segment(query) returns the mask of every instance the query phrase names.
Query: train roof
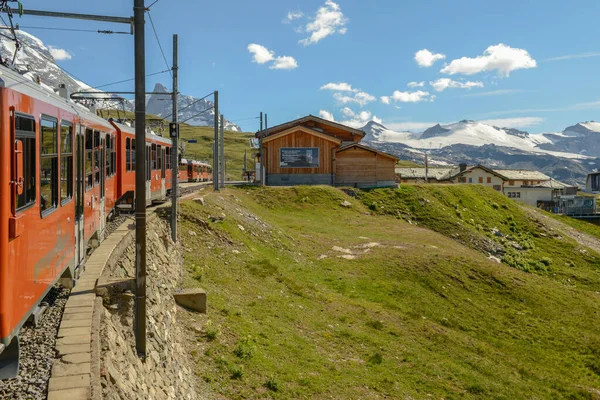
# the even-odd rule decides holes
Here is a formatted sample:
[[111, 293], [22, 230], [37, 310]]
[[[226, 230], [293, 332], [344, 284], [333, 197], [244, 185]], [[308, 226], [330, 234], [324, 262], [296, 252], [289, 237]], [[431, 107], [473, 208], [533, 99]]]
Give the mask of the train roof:
[[[85, 120], [99, 124], [111, 129], [113, 128], [109, 121], [99, 116], [92, 112], [84, 106], [73, 101], [65, 99], [54, 92], [52, 88], [44, 84], [37, 84], [26, 76], [20, 74], [4, 66], [0, 65], [0, 87], [2, 87], [18, 91], [28, 96], [45, 102], [74, 114]], [[146, 138], [167, 144], [173, 143], [169, 138], [165, 138], [151, 133], [146, 132]], [[122, 131], [134, 134], [136, 130], [126, 125], [121, 124], [114, 122]]]
[[72, 101], [65, 99], [52, 91], [52, 88], [46, 85], [37, 83], [25, 76], [4, 66], [0, 65], [0, 87], [15, 90], [28, 96], [45, 102], [74, 114], [85, 120], [103, 125], [110, 129], [110, 125], [108, 121], [91, 112], [85, 107]]
[[[172, 142], [170, 138], [166, 138], [152, 133], [146, 132], [146, 139], [148, 139], [160, 142], [166, 144], [172, 144]], [[123, 132], [128, 133], [134, 135], [135, 133], [135, 128], [129, 126], [124, 124], [119, 123], [113, 120], [112, 122]]]

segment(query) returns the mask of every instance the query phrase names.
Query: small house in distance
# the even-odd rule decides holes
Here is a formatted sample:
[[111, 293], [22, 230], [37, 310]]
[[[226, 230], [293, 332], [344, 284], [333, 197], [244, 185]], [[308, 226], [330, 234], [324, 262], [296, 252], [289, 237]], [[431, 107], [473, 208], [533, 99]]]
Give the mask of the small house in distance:
[[395, 165], [399, 158], [359, 143], [365, 135], [363, 131], [310, 115], [265, 130], [262, 142], [265, 184], [273, 186], [298, 185], [312, 185], [321, 184], [339, 186], [349, 186], [362, 188], [387, 187], [396, 185]]
[[577, 188], [558, 181], [538, 171], [522, 170], [492, 169], [482, 165], [477, 165], [469, 167], [465, 164], [461, 164], [457, 167], [443, 168], [395, 168], [401, 183], [430, 183], [453, 184], [478, 184], [490, 187], [505, 194], [509, 198], [534, 206], [549, 208], [559, 196], [572, 195], [577, 195]]

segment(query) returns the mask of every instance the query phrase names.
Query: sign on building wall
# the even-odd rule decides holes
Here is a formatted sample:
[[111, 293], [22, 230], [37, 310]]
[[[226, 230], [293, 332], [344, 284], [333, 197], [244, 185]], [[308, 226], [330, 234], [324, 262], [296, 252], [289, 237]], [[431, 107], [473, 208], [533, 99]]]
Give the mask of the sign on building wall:
[[318, 168], [320, 164], [319, 161], [319, 148], [280, 148], [280, 168]]

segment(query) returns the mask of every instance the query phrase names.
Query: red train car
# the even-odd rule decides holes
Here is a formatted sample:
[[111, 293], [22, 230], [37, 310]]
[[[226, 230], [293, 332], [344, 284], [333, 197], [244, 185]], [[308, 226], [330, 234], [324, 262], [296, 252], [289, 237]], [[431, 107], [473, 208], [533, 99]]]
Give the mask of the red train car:
[[[155, 201], [165, 201], [172, 187], [171, 174], [171, 140], [151, 133], [146, 132], [146, 202], [148, 206]], [[118, 175], [117, 190], [117, 204], [130, 204], [133, 208], [135, 193], [136, 149], [135, 134], [134, 128], [114, 122], [110, 121], [117, 133], [117, 149], [118, 153], [117, 166]]]
[[187, 159], [182, 158], [179, 163], [178, 178], [178, 182], [187, 182], [188, 180], [188, 165], [189, 163]]
[[[67, 287], [73, 285], [83, 266], [88, 246], [95, 246], [103, 239], [107, 217], [114, 212], [116, 205], [134, 191], [135, 173], [135, 148], [133, 130], [129, 127], [104, 120], [81, 106], [64, 99], [9, 69], [0, 66], [0, 162], [7, 167], [0, 169], [0, 379], [14, 377], [18, 369], [19, 344], [18, 331], [29, 317], [38, 310], [38, 303], [58, 280]], [[147, 202], [165, 199], [171, 188], [170, 170], [171, 140], [152, 134], [146, 134], [147, 175]]]

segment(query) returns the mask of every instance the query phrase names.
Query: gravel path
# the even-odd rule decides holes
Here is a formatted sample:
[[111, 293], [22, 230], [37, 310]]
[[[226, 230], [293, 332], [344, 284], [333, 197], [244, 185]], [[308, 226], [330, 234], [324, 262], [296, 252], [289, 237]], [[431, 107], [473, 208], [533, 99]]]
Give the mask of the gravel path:
[[45, 400], [47, 396], [47, 388], [52, 366], [56, 359], [55, 346], [56, 338], [64, 307], [68, 299], [69, 290], [56, 284], [49, 292], [43, 301], [47, 303], [49, 307], [42, 317], [39, 325], [36, 329], [32, 324], [27, 324], [20, 330], [21, 358], [19, 376], [15, 379], [0, 381], [0, 400]]
[[600, 239], [582, 232], [572, 227], [557, 220], [547, 216], [535, 209], [528, 207], [522, 207], [523, 210], [527, 212], [532, 219], [536, 219], [543, 223], [547, 227], [559, 231], [566, 236], [574, 240], [581, 245], [585, 246], [595, 251], [600, 254]]

